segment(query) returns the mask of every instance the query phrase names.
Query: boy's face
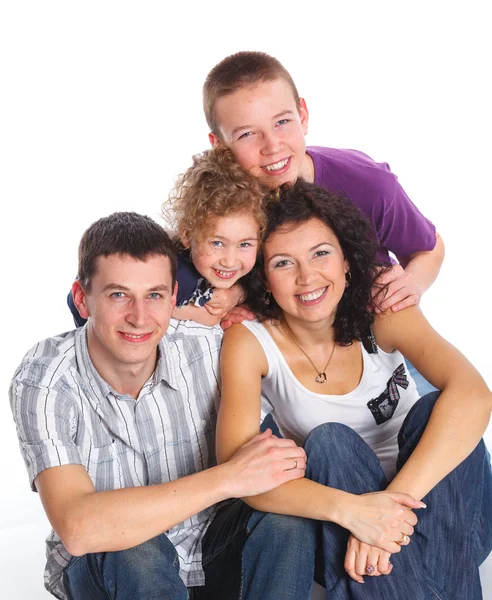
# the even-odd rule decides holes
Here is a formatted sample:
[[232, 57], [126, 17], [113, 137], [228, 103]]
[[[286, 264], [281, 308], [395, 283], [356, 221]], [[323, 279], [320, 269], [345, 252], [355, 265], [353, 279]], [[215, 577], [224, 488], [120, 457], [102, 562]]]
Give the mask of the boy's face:
[[256, 260], [258, 245], [258, 226], [252, 214], [241, 212], [229, 216], [217, 218], [214, 229], [213, 235], [208, 237], [202, 243], [191, 239], [191, 254], [193, 263], [198, 272], [214, 287], [225, 289], [232, 287], [238, 280], [252, 270]]
[[294, 183], [299, 175], [309, 179], [305, 147], [305, 139], [308, 123], [308, 112], [303, 99], [298, 110], [290, 85], [281, 79], [269, 82], [264, 82], [254, 86], [240, 89], [233, 93], [218, 99], [215, 106], [215, 112], [221, 135], [221, 139], [211, 133], [210, 140], [213, 145], [222, 143], [231, 150], [239, 164], [252, 175], [260, 179], [263, 184], [272, 189], [289, 182]]
[[90, 355], [96, 367], [115, 372], [124, 372], [133, 367], [148, 367], [151, 372], [155, 366], [157, 346], [167, 329], [176, 300], [176, 285], [173, 290], [170, 261], [167, 256], [150, 256], [143, 262], [127, 255], [113, 254], [107, 257], [101, 256], [97, 259], [97, 271], [91, 281], [90, 292], [84, 292], [77, 281], [74, 285], [75, 289], [74, 294], [78, 308], [84, 318], [90, 317], [88, 334]]

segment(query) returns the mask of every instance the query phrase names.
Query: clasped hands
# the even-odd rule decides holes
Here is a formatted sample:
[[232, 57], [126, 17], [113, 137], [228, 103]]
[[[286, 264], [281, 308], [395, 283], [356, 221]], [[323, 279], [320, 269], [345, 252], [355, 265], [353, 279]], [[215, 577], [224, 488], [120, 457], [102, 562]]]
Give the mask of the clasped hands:
[[351, 532], [347, 545], [344, 567], [348, 575], [357, 582], [363, 583], [363, 575], [374, 576], [387, 575], [392, 572], [393, 567], [390, 562], [391, 554], [400, 552], [402, 546], [408, 545], [418, 519], [412, 509], [426, 507], [423, 503], [416, 500], [407, 494], [386, 491], [359, 496], [363, 506], [355, 521], [347, 527]]

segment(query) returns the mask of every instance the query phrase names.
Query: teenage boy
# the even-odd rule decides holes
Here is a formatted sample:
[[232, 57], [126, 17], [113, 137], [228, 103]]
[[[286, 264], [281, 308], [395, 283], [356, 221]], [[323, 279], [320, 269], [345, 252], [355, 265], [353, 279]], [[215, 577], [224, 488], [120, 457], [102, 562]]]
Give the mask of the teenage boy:
[[[217, 513], [215, 504], [226, 499], [258, 494], [305, 474], [305, 452], [291, 441], [274, 438], [269, 431], [254, 437], [227, 463], [217, 467], [214, 448], [218, 383], [218, 354], [222, 337], [220, 328], [206, 328], [183, 322], [169, 321], [176, 301], [176, 258], [172, 243], [162, 228], [149, 218], [133, 213], [115, 213], [92, 224], [80, 242], [78, 279], [73, 286], [73, 297], [80, 314], [89, 321], [82, 328], [42, 341], [27, 353], [15, 374], [10, 387], [10, 401], [32, 489], [38, 492], [53, 530], [47, 540], [46, 588], [59, 599], [182, 599], [203, 597], [205, 553], [202, 549], [202, 536]], [[250, 547], [269, 548], [274, 522], [261, 514], [250, 528]]]
[[377, 163], [359, 151], [321, 147], [305, 147], [309, 115], [305, 99], [300, 97], [292, 77], [278, 60], [263, 52], [239, 52], [224, 59], [212, 69], [206, 79], [203, 90], [204, 111], [210, 130], [209, 139], [213, 146], [223, 145], [229, 148], [240, 165], [270, 188], [276, 188], [293, 182], [300, 177], [351, 199], [373, 223], [380, 244], [379, 259], [390, 263], [389, 251], [400, 261], [390, 271], [380, 278], [380, 284], [388, 284], [381, 310], [399, 310], [419, 302], [421, 296], [436, 278], [444, 257], [444, 244], [432, 223], [422, 215], [411, 201], [386, 163]]

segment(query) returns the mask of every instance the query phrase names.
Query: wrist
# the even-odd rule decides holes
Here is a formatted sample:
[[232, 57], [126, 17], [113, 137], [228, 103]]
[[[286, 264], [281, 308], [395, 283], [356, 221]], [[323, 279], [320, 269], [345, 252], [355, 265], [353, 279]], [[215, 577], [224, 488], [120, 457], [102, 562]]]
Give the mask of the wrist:
[[347, 529], [350, 521], [350, 515], [355, 509], [358, 502], [359, 496], [338, 489], [330, 488], [332, 492], [330, 502], [326, 503], [326, 515], [323, 520], [335, 523]]

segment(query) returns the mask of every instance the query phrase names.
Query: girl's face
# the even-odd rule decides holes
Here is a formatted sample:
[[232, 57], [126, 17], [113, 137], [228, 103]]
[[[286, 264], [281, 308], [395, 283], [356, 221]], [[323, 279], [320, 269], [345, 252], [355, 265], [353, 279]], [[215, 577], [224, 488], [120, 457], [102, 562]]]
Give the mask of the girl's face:
[[213, 235], [200, 242], [192, 239], [190, 246], [193, 264], [200, 274], [214, 287], [223, 289], [232, 287], [238, 279], [250, 272], [256, 261], [258, 245], [258, 226], [252, 215], [246, 212], [240, 212], [229, 216], [216, 218]]
[[264, 246], [265, 272], [268, 288], [285, 314], [302, 321], [316, 322], [328, 318], [333, 320], [339, 302], [345, 290], [346, 274], [349, 268], [337, 238], [333, 231], [320, 220], [314, 218], [298, 225], [287, 224], [276, 231], [267, 241]]

